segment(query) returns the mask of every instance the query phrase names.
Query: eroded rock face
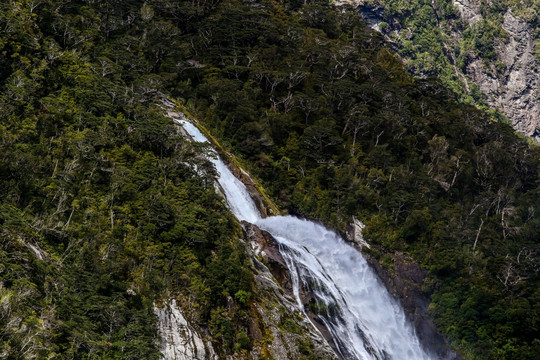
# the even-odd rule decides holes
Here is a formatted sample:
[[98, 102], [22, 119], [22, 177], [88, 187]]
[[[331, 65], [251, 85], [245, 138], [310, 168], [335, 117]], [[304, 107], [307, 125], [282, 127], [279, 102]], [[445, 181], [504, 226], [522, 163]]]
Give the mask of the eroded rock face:
[[279, 250], [279, 246], [278, 245], [269, 233], [260, 229], [255, 225], [243, 221], [242, 225], [246, 234], [246, 237], [249, 241], [250, 246], [253, 253], [257, 258], [262, 258], [267, 268], [280, 285], [288, 292], [292, 292], [292, 284], [289, 275], [286, 263]]
[[163, 360], [213, 360], [217, 358], [210, 341], [204, 341], [203, 339], [189, 322], [184, 317], [181, 310], [177, 305], [174, 298], [169, 303], [162, 307], [154, 306], [154, 311], [158, 317], [158, 330], [161, 338], [160, 349]]
[[316, 358], [327, 359], [338, 359], [338, 357], [329, 345], [321, 333], [315, 329], [306, 317], [292, 295], [292, 286], [286, 263], [279, 251], [279, 246], [268, 232], [261, 230], [255, 225], [246, 222], [242, 222], [248, 247], [247, 251], [257, 272], [255, 276], [256, 287], [262, 302], [255, 305], [251, 312], [251, 322], [249, 326], [249, 334], [252, 339], [264, 339], [260, 342], [256, 343], [249, 355], [254, 359], [272, 358], [276, 359], [291, 360], [305, 357], [306, 345], [310, 348]]
[[[452, 351], [448, 342], [445, 338], [436, 328], [427, 311], [430, 303], [429, 295], [421, 289], [427, 277], [427, 272], [408, 255], [398, 252], [390, 254], [383, 247], [375, 245], [375, 250], [383, 254], [391, 255], [393, 261], [393, 269], [385, 268], [376, 258], [368, 254], [364, 253], [365, 258], [375, 271], [387, 289], [400, 303], [415, 328], [417, 334], [425, 349], [433, 350], [435, 358], [447, 360], [454, 360], [461, 359], [458, 354]], [[362, 231], [365, 226], [359, 219], [353, 217], [351, 222], [347, 227], [345, 237], [348, 241], [361, 250], [365, 248], [369, 249], [373, 247], [363, 238]]]
[[[464, 70], [455, 67], [456, 75], [463, 81], [465, 89], [469, 91], [469, 82], [475, 83], [486, 96], [487, 103], [492, 107], [497, 108], [509, 119], [516, 130], [540, 142], [540, 83], [539, 76], [540, 62], [534, 55], [535, 47], [533, 30], [525, 20], [515, 16], [509, 8], [504, 16], [502, 27], [509, 35], [509, 40], [505, 43], [497, 39], [495, 49], [498, 61], [506, 66], [503, 74], [497, 72], [493, 63], [486, 67], [484, 59], [478, 57], [473, 54], [469, 54], [469, 58]], [[387, 19], [382, 16], [372, 16], [376, 13], [381, 15], [385, 9], [371, 7], [373, 3], [365, 0], [336, 0], [336, 5], [348, 4], [358, 7], [372, 29], [379, 30], [379, 22], [384, 21], [391, 22], [399, 28], [399, 21], [395, 19]], [[479, 0], [453, 0], [454, 5], [465, 22], [472, 26], [484, 19], [481, 13]], [[448, 49], [447, 54], [451, 64], [455, 64], [451, 48], [457, 46], [462, 39], [462, 33], [453, 27], [450, 27], [448, 37], [451, 41], [445, 45]], [[395, 45], [391, 38], [386, 35], [386, 40]], [[400, 32], [394, 32], [398, 37]], [[398, 44], [395, 49], [400, 49]]]
[[539, 64], [534, 55], [534, 39], [532, 30], [527, 23], [516, 17], [515, 18], [509, 9], [504, 16], [503, 29], [507, 31], [510, 37], [507, 43], [501, 43], [496, 46], [497, 55], [499, 60], [507, 66], [503, 76], [495, 76], [490, 69], [486, 69], [481, 59], [474, 59], [467, 67], [467, 74], [470, 79], [475, 82], [488, 97], [489, 104], [500, 109], [511, 121], [513, 126], [519, 131], [540, 141], [540, 134], [537, 128], [540, 127], [540, 82], [537, 68]]
[[479, 5], [477, 2], [468, 0], [453, 0], [454, 6], [459, 10], [461, 17], [465, 20], [470, 24], [473, 24], [484, 19], [480, 13]]

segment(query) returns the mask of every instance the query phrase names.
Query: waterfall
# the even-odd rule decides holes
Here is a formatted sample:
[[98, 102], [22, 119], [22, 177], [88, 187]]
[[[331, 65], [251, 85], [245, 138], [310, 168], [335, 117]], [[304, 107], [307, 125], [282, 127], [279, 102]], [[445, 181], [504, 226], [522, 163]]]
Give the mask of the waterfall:
[[[269, 232], [279, 244], [281, 253], [288, 265], [293, 284], [293, 292], [300, 308], [304, 307], [301, 300], [301, 293], [307, 291], [312, 297], [310, 303], [318, 318], [330, 332], [336, 349], [344, 359], [409, 359], [413, 360], [430, 359], [421, 345], [399, 304], [392, 298], [359, 251], [348, 244], [335, 232], [313, 222], [289, 216], [275, 216], [263, 218], [255, 205], [243, 183], [238, 180], [217, 156], [212, 160], [218, 172], [218, 180], [233, 214], [240, 220], [248, 221]], [[191, 123], [184, 119], [175, 119], [195, 141], [203, 142], [207, 141], [206, 137]]]
[[[262, 217], [251, 197], [242, 182], [234, 176], [227, 166], [222, 162], [217, 155], [209, 159], [214, 165], [219, 175], [218, 181], [225, 195], [231, 211], [238, 220], [244, 220], [251, 223], [255, 223], [262, 218]], [[177, 120], [191, 137], [198, 142], [208, 142], [206, 138], [198, 129], [195, 125], [185, 120]]]

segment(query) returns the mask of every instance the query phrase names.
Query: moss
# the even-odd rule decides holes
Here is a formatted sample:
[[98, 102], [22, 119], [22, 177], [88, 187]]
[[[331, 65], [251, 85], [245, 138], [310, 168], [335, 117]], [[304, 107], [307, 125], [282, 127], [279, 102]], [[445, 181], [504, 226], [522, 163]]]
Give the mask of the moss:
[[394, 264], [394, 260], [393, 256], [389, 254], [384, 254], [380, 262], [383, 267], [390, 271], [393, 271]]
[[280, 329], [284, 330], [284, 331], [296, 334], [301, 334], [302, 332], [302, 327], [294, 320], [289, 317], [283, 316], [282, 315], [279, 325]]
[[248, 350], [248, 351], [252, 349], [252, 344], [250, 339], [248, 336], [244, 331], [241, 331], [236, 334], [236, 338], [235, 349], [239, 348], [242, 349]]

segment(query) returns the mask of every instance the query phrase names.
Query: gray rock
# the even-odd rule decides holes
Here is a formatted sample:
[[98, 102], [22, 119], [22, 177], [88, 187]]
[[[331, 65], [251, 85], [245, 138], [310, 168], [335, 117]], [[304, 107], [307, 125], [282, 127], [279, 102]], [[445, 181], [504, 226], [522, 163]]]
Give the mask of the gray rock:
[[477, 2], [468, 0], [453, 0], [453, 4], [459, 11], [462, 18], [466, 20], [469, 24], [473, 24], [483, 19], [482, 15], [480, 14], [479, 5]]
[[[259, 297], [262, 301], [254, 306], [256, 314], [252, 315], [253, 322], [249, 327], [250, 338], [257, 339], [264, 331], [267, 341], [256, 343], [250, 354], [253, 359], [263, 359], [262, 354], [266, 353], [271, 358], [282, 360], [297, 359], [303, 357], [302, 348], [308, 346], [316, 357], [329, 360], [338, 358], [319, 329], [315, 328], [295, 300], [292, 294], [292, 287], [285, 261], [279, 252], [278, 245], [269, 233], [261, 230], [255, 225], [243, 221], [242, 225], [244, 229], [247, 248], [247, 252], [253, 263], [253, 267], [259, 271], [255, 276], [256, 286]], [[259, 319], [258, 327], [254, 319]]]
[[176, 305], [176, 300], [172, 299], [169, 303], [162, 307], [154, 306], [154, 311], [159, 319], [158, 324], [158, 331], [161, 339], [160, 346], [163, 360], [213, 360], [217, 358], [210, 341], [204, 341], [202, 336], [196, 330], [185, 318], [180, 307]]
[[428, 307], [430, 302], [429, 295], [422, 290], [422, 286], [428, 273], [410, 257], [402, 253], [389, 253], [380, 247], [377, 247], [381, 253], [385, 253], [391, 256], [393, 260], [393, 268], [389, 269], [382, 266], [378, 260], [367, 254], [366, 259], [381, 279], [383, 283], [391, 294], [399, 300], [409, 318], [413, 324], [420, 339], [425, 348], [431, 350], [435, 358], [443, 360], [461, 360], [461, 355], [453, 351], [448, 341], [437, 329], [428, 313]]
[[[486, 68], [484, 59], [478, 57], [473, 54], [469, 54], [469, 59], [464, 72], [455, 65], [456, 76], [463, 81], [465, 89], [469, 91], [469, 82], [475, 83], [487, 98], [487, 102], [491, 107], [498, 108], [510, 121], [513, 127], [518, 131], [535, 139], [540, 142], [540, 84], [539, 75], [540, 62], [535, 56], [534, 32], [526, 20], [516, 17], [509, 8], [504, 16], [502, 27], [509, 35], [509, 41], [505, 43], [496, 39], [495, 49], [498, 61], [506, 66], [505, 74], [497, 74], [492, 63]], [[454, 5], [465, 22], [472, 26], [483, 19], [480, 10], [480, 0], [453, 0]], [[451, 26], [449, 35], [450, 43], [445, 44], [449, 51], [445, 51], [449, 57], [450, 63], [455, 64], [451, 47], [456, 46], [462, 39], [462, 33]], [[373, 2], [362, 0], [337, 0], [336, 5], [348, 4], [358, 6], [370, 6]], [[378, 23], [373, 23], [373, 18], [369, 26], [378, 31]], [[399, 32], [394, 32], [395, 36], [400, 36]], [[383, 21], [382, 16], [378, 21]], [[397, 18], [391, 21], [397, 22]], [[390, 37], [385, 38], [390, 41]]]
[[496, 46], [497, 59], [506, 65], [506, 70], [503, 76], [494, 76], [492, 71], [484, 66], [484, 62], [479, 58], [475, 58], [467, 65], [466, 74], [487, 96], [488, 105], [499, 108], [511, 121], [514, 128], [523, 134], [540, 139], [537, 129], [540, 125], [540, 85], [537, 68], [538, 62], [534, 56], [534, 39], [532, 30], [525, 21], [513, 16], [509, 9], [504, 16], [503, 29], [509, 33], [509, 41], [505, 43], [499, 42]]

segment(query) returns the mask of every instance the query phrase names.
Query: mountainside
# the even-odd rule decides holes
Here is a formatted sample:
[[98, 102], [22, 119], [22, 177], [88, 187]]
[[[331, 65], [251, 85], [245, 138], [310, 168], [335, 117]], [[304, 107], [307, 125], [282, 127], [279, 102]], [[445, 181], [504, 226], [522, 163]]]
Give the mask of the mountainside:
[[436, 1], [426, 0], [404, 1], [372, 0], [345, 0], [337, 3], [349, 3], [360, 7], [360, 11], [370, 18], [372, 25], [392, 41], [410, 71], [417, 76], [439, 76], [447, 87], [458, 93], [461, 100], [484, 108], [488, 105], [501, 111], [519, 132], [540, 141], [540, 97], [539, 90], [540, 40], [540, 1], [521, 2], [509, 0], [487, 2], [474, 0]]
[[[290, 350], [291, 358], [329, 358], [324, 342], [315, 346], [297, 310], [278, 307], [289, 304], [277, 296], [279, 286], [263, 285], [246, 251], [243, 232], [214, 189], [215, 169], [201, 156], [207, 149], [190, 143], [163, 110], [161, 93], [175, 75], [160, 71], [160, 63], [172, 52], [177, 59], [179, 43], [171, 14], [152, 17], [153, 12], [144, 1], [108, 2], [73, 2], [53, 1], [9, 1], [0, 3], [0, 239], [0, 359], [158, 359], [167, 351], [166, 328], [182, 324], [193, 331], [177, 333], [175, 340], [204, 339], [208, 357], [235, 354], [246, 359], [248, 351], [262, 350], [265, 359]], [[281, 316], [293, 318], [289, 321], [272, 323]], [[194, 349], [186, 346], [184, 353], [190, 358]], [[274, 316], [266, 320], [251, 316]]]
[[[193, 57], [199, 67], [191, 70], [185, 90], [178, 93], [192, 112], [262, 180], [266, 190], [289, 212], [312, 217], [343, 231], [354, 215], [366, 224], [365, 237], [372, 245], [367, 251], [391, 271], [398, 271], [394, 260], [398, 253], [407, 253], [429, 273], [421, 288], [431, 301], [428, 308], [437, 325], [468, 358], [534, 358], [539, 343], [536, 339], [538, 308], [538, 213], [534, 210], [538, 201], [538, 148], [515, 135], [510, 127], [471, 106], [457, 104], [452, 94], [432, 78], [416, 79], [408, 75], [399, 60], [376, 33], [367, 31], [354, 9], [337, 11], [320, 3], [301, 7], [296, 18], [282, 18], [281, 8], [243, 3], [236, 6], [218, 8], [210, 20], [199, 25], [201, 48], [194, 48]], [[267, 36], [256, 38], [237, 19], [250, 18], [250, 28], [262, 29]]]
[[[188, 142], [162, 107], [164, 94], [178, 99], [183, 111], [200, 120], [228, 151], [255, 176], [282, 211], [317, 219], [341, 232], [359, 219], [364, 223], [365, 252], [393, 277], [407, 277], [407, 268], [419, 269], [423, 277], [414, 290], [430, 302], [426, 307], [438, 329], [466, 359], [534, 359], [540, 351], [539, 328], [540, 149], [516, 135], [509, 125], [491, 120], [491, 115], [462, 102], [435, 78], [412, 78], [381, 34], [371, 30], [354, 7], [335, 8], [326, 1], [222, 0], [197, 1], [143, 0], [64, 1], [60, 0], [10, 0], [0, 3], [0, 329], [0, 357], [11, 359], [51, 358], [66, 359], [160, 359], [170, 328], [183, 328], [195, 344], [203, 343], [209, 358], [327, 358], [333, 354], [271, 278], [284, 280], [278, 265], [246, 248], [255, 241], [230, 213], [214, 186], [215, 170], [202, 155], [208, 148]], [[200, 352], [184, 346], [183, 356]]]

